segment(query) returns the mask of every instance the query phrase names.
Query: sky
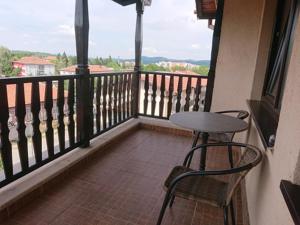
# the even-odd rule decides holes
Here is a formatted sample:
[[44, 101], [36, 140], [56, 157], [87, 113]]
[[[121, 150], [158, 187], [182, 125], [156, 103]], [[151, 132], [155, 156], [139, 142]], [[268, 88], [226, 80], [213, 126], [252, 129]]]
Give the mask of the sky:
[[[74, 22], [75, 0], [18, 0], [10, 1], [0, 0], [0, 45], [16, 50], [24, 50], [46, 52], [56, 54], [64, 51], [69, 55], [76, 55], [74, 28]], [[197, 20], [195, 13], [195, 0], [152, 0], [152, 7], [145, 7], [144, 18], [144, 28], [143, 55], [148, 56], [162, 56], [174, 59], [209, 59], [211, 50], [212, 30], [208, 29], [206, 20]], [[110, 0], [89, 0], [90, 31], [89, 36], [89, 57], [107, 57], [110, 55], [116, 58], [134, 58], [134, 46], [136, 13], [134, 5], [123, 7]]]

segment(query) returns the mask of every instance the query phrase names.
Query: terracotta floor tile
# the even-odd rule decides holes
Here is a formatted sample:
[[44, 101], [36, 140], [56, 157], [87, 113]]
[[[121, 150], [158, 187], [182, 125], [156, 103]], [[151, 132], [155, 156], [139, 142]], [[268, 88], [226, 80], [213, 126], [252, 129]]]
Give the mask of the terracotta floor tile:
[[[116, 144], [110, 146], [106, 152], [96, 158], [89, 164], [72, 173], [56, 187], [47, 191], [44, 195], [22, 208], [0, 225], [122, 225], [155, 225], [165, 194], [162, 187], [164, 180], [174, 166], [182, 163], [190, 148], [192, 142], [191, 138], [182, 136], [141, 129], [133, 133]], [[163, 225], [219, 225], [223, 224], [222, 210], [213, 207], [187, 200], [176, 198], [174, 205], [171, 209], [167, 208]], [[207, 168], [228, 168], [227, 152], [222, 149], [213, 151], [208, 153]], [[197, 167], [199, 160], [199, 153], [196, 153], [192, 166]], [[235, 202], [240, 205], [239, 197]], [[241, 216], [238, 210], [239, 222]]]

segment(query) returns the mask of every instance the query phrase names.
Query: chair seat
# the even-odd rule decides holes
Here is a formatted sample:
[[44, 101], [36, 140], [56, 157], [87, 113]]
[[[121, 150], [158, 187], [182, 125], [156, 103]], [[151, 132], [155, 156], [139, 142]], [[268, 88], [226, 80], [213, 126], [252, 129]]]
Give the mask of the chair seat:
[[[214, 206], [221, 207], [225, 206], [228, 184], [216, 179], [211, 176], [192, 176], [182, 179], [184, 180], [179, 181], [174, 191], [174, 195], [182, 198], [194, 200], [206, 203]], [[194, 171], [190, 169], [183, 166], [176, 166], [171, 172], [165, 182], [164, 187], [166, 189], [168, 189], [173, 179], [182, 174], [187, 172]]]
[[233, 134], [231, 133], [208, 133], [209, 137], [209, 139], [214, 141], [221, 142], [231, 142], [232, 140]]

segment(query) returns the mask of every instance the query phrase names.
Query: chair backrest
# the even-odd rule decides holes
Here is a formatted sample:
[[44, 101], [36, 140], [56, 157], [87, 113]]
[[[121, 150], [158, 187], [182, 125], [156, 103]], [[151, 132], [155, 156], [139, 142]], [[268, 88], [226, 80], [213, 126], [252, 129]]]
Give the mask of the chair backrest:
[[[220, 111], [215, 113], [224, 114], [231, 114], [233, 117], [233, 114], [236, 114], [236, 118], [241, 119], [239, 120], [243, 120], [247, 118], [248, 118], [249, 114], [247, 111], [243, 110], [229, 110], [225, 111]], [[227, 133], [227, 136], [230, 141], [232, 141], [234, 137], [235, 133]]]
[[[236, 173], [232, 173], [229, 177], [229, 180], [227, 192], [226, 202], [227, 206], [229, 204], [233, 194], [240, 183], [251, 169], [260, 163], [262, 159], [262, 151], [257, 148], [253, 146], [249, 145], [244, 145], [246, 146], [240, 146], [245, 148], [243, 153], [240, 158], [239, 162], [237, 164], [236, 169]], [[239, 168], [241, 168], [240, 172]]]
[[249, 114], [247, 111], [241, 110], [240, 110], [237, 115], [237, 118], [243, 120], [247, 118], [248, 118]]

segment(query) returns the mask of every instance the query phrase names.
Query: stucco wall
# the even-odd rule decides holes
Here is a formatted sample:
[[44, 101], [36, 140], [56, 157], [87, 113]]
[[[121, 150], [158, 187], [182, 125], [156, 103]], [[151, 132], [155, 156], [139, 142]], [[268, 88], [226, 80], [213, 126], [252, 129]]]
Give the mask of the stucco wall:
[[[213, 101], [212, 110], [229, 109], [247, 109], [246, 99], [260, 99], [265, 74], [268, 51], [270, 43], [270, 36], [272, 32], [272, 22], [275, 10], [274, 5], [276, 0], [268, 0], [264, 1], [258, 0], [248, 1], [230, 0], [225, 2], [223, 25], [217, 68]], [[300, 90], [300, 25], [298, 24], [296, 32], [296, 37], [287, 76], [286, 86], [285, 90], [277, 133], [276, 143], [273, 150], [265, 150], [265, 155], [263, 163], [252, 171], [247, 177], [246, 182], [246, 186], [248, 206], [250, 221], [251, 225], [292, 225], [293, 223], [279, 188], [280, 180], [285, 179], [300, 183], [300, 157], [299, 153], [300, 147], [300, 106], [299, 102]], [[246, 135], [248, 138], [240, 136], [236, 139], [239, 141], [246, 141], [263, 149], [261, 141], [256, 128], [252, 120], [250, 120], [250, 128]]]
[[230, 0], [225, 2], [224, 14], [222, 32], [218, 60], [217, 64], [215, 86], [213, 96], [212, 110], [214, 111], [226, 109], [247, 109], [247, 107], [245, 99], [249, 99], [250, 97], [253, 79], [256, 65], [257, 51], [259, 44], [259, 39], [262, 13], [264, 1], [260, 0], [243, 1], [239, 0]]

